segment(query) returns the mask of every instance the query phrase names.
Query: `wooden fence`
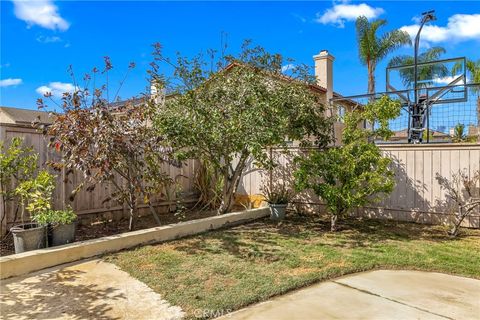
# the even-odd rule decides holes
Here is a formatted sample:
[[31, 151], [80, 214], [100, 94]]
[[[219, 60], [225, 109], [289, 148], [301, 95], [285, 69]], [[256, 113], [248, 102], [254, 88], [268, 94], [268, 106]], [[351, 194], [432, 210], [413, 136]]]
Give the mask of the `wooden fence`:
[[[392, 164], [396, 174], [397, 184], [392, 194], [379, 204], [357, 210], [355, 214], [368, 217], [385, 218], [435, 224], [447, 222], [452, 216], [450, 210], [451, 202], [436, 180], [437, 175], [449, 178], [456, 171], [465, 169], [471, 174], [480, 168], [480, 144], [444, 144], [414, 145], [396, 144], [380, 146], [383, 152], [394, 160]], [[74, 187], [82, 180], [78, 173], [67, 177], [64, 172], [59, 172], [57, 179], [57, 186], [54, 196], [54, 208], [61, 208], [70, 205], [81, 218], [102, 214], [109, 218], [122, 217], [125, 213], [125, 208], [111, 201], [103, 202], [111, 192], [109, 185], [99, 186], [92, 192], [80, 191], [72, 202], [68, 199]], [[241, 201], [260, 201], [263, 185], [283, 180], [292, 183], [293, 158], [306, 152], [297, 148], [292, 148], [286, 153], [279, 149], [271, 149], [271, 155], [280, 165], [277, 169], [267, 172], [256, 167], [253, 162], [249, 163], [240, 183], [237, 198]], [[26, 145], [31, 145], [39, 154], [39, 167], [44, 168], [47, 161], [57, 159], [59, 155], [47, 147], [47, 142], [41, 133], [26, 125], [2, 124], [0, 128], [0, 140], [9, 141], [14, 137], [22, 137]], [[186, 197], [194, 200], [194, 175], [196, 163], [193, 159], [180, 168], [165, 165], [165, 171], [179, 182]], [[19, 220], [19, 214], [14, 204], [8, 202], [6, 212], [3, 212], [3, 206], [0, 202], [1, 235], [3, 235], [14, 222]], [[311, 192], [304, 192], [296, 197], [294, 205], [298, 207], [323, 206], [320, 200]], [[157, 196], [155, 205], [166, 210], [176, 203], [173, 197], [168, 201], [163, 197]], [[465, 222], [465, 226], [480, 227], [480, 212], [476, 212]]]
[[[356, 215], [379, 218], [385, 218], [431, 224], [438, 224], [448, 222], [453, 216], [451, 211], [452, 203], [436, 180], [437, 175], [450, 179], [452, 174], [461, 170], [466, 170], [470, 175], [480, 168], [480, 144], [445, 144], [418, 145], [394, 144], [380, 146], [384, 153], [393, 159], [392, 165], [396, 175], [396, 186], [393, 192], [381, 202], [371, 207], [362, 208], [356, 211]], [[261, 194], [261, 186], [283, 180], [288, 183], [292, 182], [293, 157], [302, 153], [299, 149], [292, 148], [287, 153], [278, 149], [272, 150], [271, 155], [281, 164], [270, 173], [257, 168], [252, 163], [243, 177], [238, 192], [245, 197], [255, 198]], [[323, 206], [320, 200], [312, 192], [306, 192], [297, 196], [294, 203], [295, 206], [319, 206], [322, 211]], [[479, 210], [465, 221], [465, 226], [480, 228], [480, 210]]]
[[[113, 201], [104, 201], [112, 191], [110, 185], [99, 185], [91, 192], [83, 190], [77, 193], [73, 201], [69, 199], [72, 191], [82, 180], [81, 173], [75, 173], [67, 176], [64, 171], [57, 173], [56, 187], [53, 198], [53, 206], [57, 209], [62, 209], [70, 205], [82, 220], [101, 214], [107, 219], [111, 218], [115, 219], [126, 215], [126, 208]], [[45, 168], [48, 161], [59, 159], [59, 154], [47, 146], [47, 141], [45, 137], [33, 128], [27, 125], [9, 124], [0, 124], [0, 140], [8, 142], [15, 137], [21, 137], [24, 141], [24, 145], [33, 147], [35, 151], [39, 154], [39, 158], [38, 162], [39, 168]], [[181, 188], [183, 194], [187, 201], [194, 201], [194, 173], [196, 162], [192, 160], [186, 162], [183, 166], [179, 168], [165, 164], [163, 169], [169, 174], [171, 178], [176, 180]], [[19, 222], [21, 214], [16, 203], [12, 202], [8, 202], [4, 213], [2, 203], [0, 203], [1, 235], [4, 235], [15, 222]], [[154, 204], [159, 212], [168, 211], [168, 209], [175, 205], [176, 201], [174, 191], [168, 197], [157, 195], [154, 199]]]

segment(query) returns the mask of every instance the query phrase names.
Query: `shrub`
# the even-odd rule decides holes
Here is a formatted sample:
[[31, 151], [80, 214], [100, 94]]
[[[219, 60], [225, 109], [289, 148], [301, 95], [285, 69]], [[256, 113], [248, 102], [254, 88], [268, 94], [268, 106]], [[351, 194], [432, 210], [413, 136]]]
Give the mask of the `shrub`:
[[45, 210], [41, 212], [34, 215], [32, 220], [42, 225], [53, 224], [68, 224], [72, 223], [76, 220], [77, 216], [70, 207], [64, 210]]
[[55, 188], [55, 176], [49, 173], [45, 170], [41, 170], [35, 178], [23, 182], [17, 187], [15, 191], [18, 196], [20, 196], [22, 204], [22, 222], [23, 222], [26, 209], [29, 213], [34, 221], [36, 216], [45, 214], [52, 209], [51, 204], [51, 200], [52, 194]]
[[291, 201], [294, 196], [294, 194], [293, 190], [289, 189], [285, 184], [274, 184], [271, 186], [267, 186], [263, 188], [263, 195], [265, 199], [265, 201], [269, 203], [270, 204], [287, 204]]
[[[355, 111], [346, 115], [345, 120], [346, 126], [343, 137], [343, 146], [333, 147], [325, 151], [313, 151], [305, 158], [297, 158], [298, 168], [295, 173], [297, 190], [312, 189], [325, 203], [328, 211], [331, 216], [331, 231], [337, 231], [337, 218], [346, 216], [353, 209], [378, 201], [382, 195], [390, 193], [394, 186], [394, 174], [390, 168], [391, 159], [383, 156], [380, 149], [375, 144], [370, 142], [376, 137], [388, 138], [392, 133], [388, 127], [388, 120], [397, 117], [400, 111], [400, 103], [391, 100], [386, 96], [377, 101], [369, 103], [361, 112]], [[378, 128], [372, 131], [359, 129], [359, 124], [366, 120], [370, 122], [378, 121]]]
[[[7, 202], [15, 200], [18, 196], [15, 189], [19, 184], [32, 178], [37, 168], [38, 154], [34, 152], [33, 148], [22, 145], [23, 139], [16, 137], [11, 140], [9, 146], [5, 146], [4, 141], [0, 141], [0, 195], [3, 199], [3, 212], [6, 212]], [[19, 207], [17, 200], [14, 221], [16, 220]], [[6, 218], [6, 214], [2, 214], [2, 220]]]

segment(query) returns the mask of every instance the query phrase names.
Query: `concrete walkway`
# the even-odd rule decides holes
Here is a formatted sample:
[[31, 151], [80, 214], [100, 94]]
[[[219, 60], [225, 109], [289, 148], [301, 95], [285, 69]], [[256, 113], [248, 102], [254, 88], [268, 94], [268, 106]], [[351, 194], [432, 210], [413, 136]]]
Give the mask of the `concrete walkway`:
[[[435, 273], [408, 271], [371, 271], [321, 283], [227, 315], [222, 319], [237, 320], [254, 319], [258, 320], [373, 319], [389, 320], [394, 319], [480, 319], [480, 281], [471, 279]], [[21, 277], [0, 281], [0, 319], [149, 319], [180, 319], [185, 315], [180, 307], [172, 306], [144, 284], [132, 278], [112, 264], [97, 260], [91, 260], [68, 265]]]
[[22, 277], [4, 280], [0, 282], [0, 319], [100, 319], [143, 319], [147, 320], [164, 319], [181, 319], [184, 314], [180, 308], [172, 306], [143, 283], [132, 278], [126, 273], [118, 269], [115, 265], [97, 260], [91, 260], [65, 266]]
[[225, 320], [275, 320], [358, 319], [379, 319], [383, 320], [404, 319], [445, 319], [476, 320], [480, 319], [480, 281], [472, 279], [436, 273], [409, 271], [388, 271], [380, 270], [353, 275], [315, 285], [238, 311], [221, 318]]

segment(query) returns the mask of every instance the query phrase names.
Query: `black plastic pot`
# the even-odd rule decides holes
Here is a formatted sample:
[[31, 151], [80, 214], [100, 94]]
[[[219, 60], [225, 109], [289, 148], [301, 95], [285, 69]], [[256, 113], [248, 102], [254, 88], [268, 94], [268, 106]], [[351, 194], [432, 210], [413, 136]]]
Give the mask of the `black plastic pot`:
[[76, 229], [76, 222], [69, 224], [57, 224], [49, 226], [48, 242], [48, 246], [57, 246], [66, 244], [74, 242]]
[[36, 223], [27, 223], [25, 224], [17, 225], [11, 228], [10, 231], [12, 233], [14, 241], [15, 253], [21, 253], [27, 251], [45, 248], [46, 244], [46, 227], [40, 225]]

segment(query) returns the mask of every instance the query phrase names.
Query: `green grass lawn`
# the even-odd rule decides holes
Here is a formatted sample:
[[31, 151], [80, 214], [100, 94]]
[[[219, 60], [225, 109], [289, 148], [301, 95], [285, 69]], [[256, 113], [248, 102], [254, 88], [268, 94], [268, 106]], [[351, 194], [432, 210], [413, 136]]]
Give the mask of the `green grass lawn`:
[[172, 304], [181, 306], [191, 318], [197, 309], [222, 310], [233, 310], [312, 283], [350, 273], [373, 269], [410, 269], [442, 272], [476, 278], [480, 278], [480, 230], [462, 230], [463, 234], [457, 239], [447, 238], [444, 228], [417, 224], [370, 220], [351, 220], [342, 224], [342, 231], [331, 233], [327, 222], [317, 218], [295, 216], [278, 225], [264, 220], [225, 230], [216, 231], [193, 237], [156, 245], [147, 246], [111, 255], [106, 258], [149, 286]]

